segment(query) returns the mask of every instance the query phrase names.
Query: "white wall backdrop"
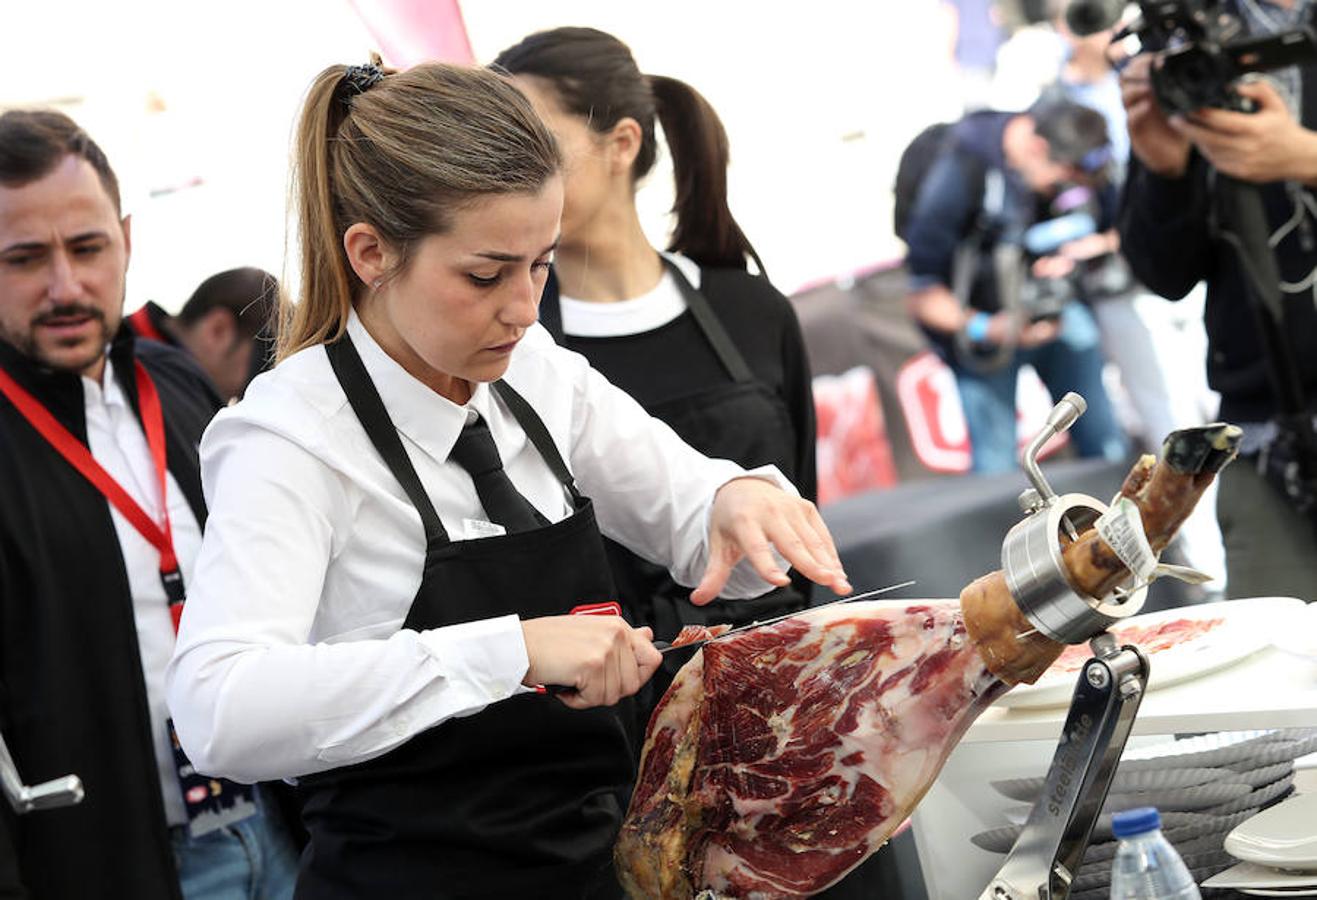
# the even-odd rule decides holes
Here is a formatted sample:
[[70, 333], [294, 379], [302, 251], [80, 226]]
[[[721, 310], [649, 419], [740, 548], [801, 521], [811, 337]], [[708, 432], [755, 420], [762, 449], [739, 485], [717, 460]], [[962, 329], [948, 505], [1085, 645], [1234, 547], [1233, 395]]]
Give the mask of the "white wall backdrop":
[[[312, 76], [328, 63], [365, 61], [373, 42], [345, 0], [232, 0], [221, 4], [128, 0], [111, 4], [69, 0], [36, 4], [6, 3], [0, 48], [8, 76], [0, 81], [0, 106], [56, 104], [82, 122], [106, 149], [124, 179], [126, 205], [135, 218], [129, 308], [149, 298], [176, 309], [201, 279], [223, 268], [253, 264], [283, 275], [288, 147], [295, 111]], [[472, 46], [480, 63], [532, 30], [566, 24], [591, 25], [612, 32], [630, 44], [643, 70], [682, 78], [701, 90], [721, 113], [732, 141], [732, 206], [776, 280], [785, 291], [895, 257], [900, 248], [890, 233], [890, 187], [900, 149], [924, 124], [956, 115], [959, 95], [948, 59], [948, 35], [936, 0], [818, 0], [808, 3], [671, 0], [658, 4], [602, 0], [466, 0], [463, 10]], [[662, 241], [671, 194], [668, 173], [660, 169], [642, 190], [641, 205], [656, 241]]]

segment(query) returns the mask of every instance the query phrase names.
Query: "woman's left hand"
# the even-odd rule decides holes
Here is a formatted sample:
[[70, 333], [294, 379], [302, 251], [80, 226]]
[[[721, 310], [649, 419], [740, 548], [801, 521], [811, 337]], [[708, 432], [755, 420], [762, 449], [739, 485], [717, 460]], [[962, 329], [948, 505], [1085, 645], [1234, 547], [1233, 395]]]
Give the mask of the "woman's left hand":
[[841, 564], [831, 535], [813, 503], [789, 494], [770, 482], [756, 477], [741, 477], [728, 482], [716, 493], [711, 516], [709, 562], [701, 582], [690, 596], [695, 605], [706, 605], [718, 596], [736, 564], [746, 558], [762, 578], [776, 586], [785, 586], [790, 581], [771, 551], [774, 547], [796, 569], [807, 577], [843, 596], [853, 591]]

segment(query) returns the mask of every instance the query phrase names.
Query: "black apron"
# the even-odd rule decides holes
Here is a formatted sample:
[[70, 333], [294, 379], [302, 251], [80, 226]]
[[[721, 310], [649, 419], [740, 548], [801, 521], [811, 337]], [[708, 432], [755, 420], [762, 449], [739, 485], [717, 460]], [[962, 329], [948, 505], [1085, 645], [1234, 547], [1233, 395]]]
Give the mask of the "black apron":
[[[622, 896], [612, 870], [612, 849], [634, 780], [628, 704], [576, 712], [545, 694], [524, 694], [495, 703], [475, 715], [447, 720], [378, 759], [300, 779], [306, 796], [304, 817], [310, 836], [296, 891], [297, 900], [500, 897], [613, 898]], [[423, 579], [403, 626], [416, 631], [510, 614], [527, 618], [566, 614], [576, 605], [614, 600], [614, 589], [590, 500], [581, 495], [542, 422], [522, 397], [500, 380], [493, 387], [573, 500], [576, 512], [567, 519], [533, 531], [457, 542], [448, 539], [376, 390], [348, 337], [326, 348], [337, 377], [363, 427], [420, 514], [428, 541]]]
[[[644, 406], [647, 412], [666, 423], [687, 443], [706, 456], [731, 460], [747, 468], [775, 464], [789, 480], [795, 480], [796, 434], [790, 414], [780, 394], [755, 376], [707, 299], [667, 256], [661, 256], [697, 325], [727, 373], [727, 382], [704, 386], [685, 395]], [[620, 596], [634, 623], [652, 626], [656, 639], [670, 640], [687, 624], [744, 624], [807, 607], [809, 594], [808, 581], [794, 571], [792, 584], [751, 600], [716, 600], [701, 608], [689, 602], [691, 590], [674, 582], [666, 569], [640, 557], [619, 544], [605, 540]], [[693, 654], [675, 652], [664, 655], [664, 665], [638, 696], [642, 732], [648, 720], [648, 711], [659, 699], [678, 670]], [[555, 279], [541, 302], [540, 319], [560, 343], [565, 343]]]

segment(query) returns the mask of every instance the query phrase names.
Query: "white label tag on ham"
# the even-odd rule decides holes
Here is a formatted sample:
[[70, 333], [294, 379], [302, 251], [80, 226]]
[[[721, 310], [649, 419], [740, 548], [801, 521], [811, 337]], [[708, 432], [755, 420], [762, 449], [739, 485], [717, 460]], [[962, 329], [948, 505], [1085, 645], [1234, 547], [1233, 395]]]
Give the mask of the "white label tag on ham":
[[1095, 527], [1100, 537], [1106, 542], [1125, 565], [1142, 581], [1149, 581], [1154, 577], [1158, 564], [1158, 558], [1151, 548], [1146, 536], [1138, 506], [1129, 498], [1122, 496], [1115, 501], [1108, 510], [1097, 519]]

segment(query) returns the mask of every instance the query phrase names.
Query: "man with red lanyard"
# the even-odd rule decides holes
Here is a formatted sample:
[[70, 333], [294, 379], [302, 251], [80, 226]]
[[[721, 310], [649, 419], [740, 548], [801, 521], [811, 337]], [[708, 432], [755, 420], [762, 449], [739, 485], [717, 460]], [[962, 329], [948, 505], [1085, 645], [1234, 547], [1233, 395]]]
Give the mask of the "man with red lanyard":
[[121, 215], [117, 179], [99, 147], [63, 113], [14, 111], [0, 115], [0, 732], [24, 781], [33, 784], [70, 773], [81, 777], [86, 799], [70, 808], [17, 815], [0, 807], [0, 897], [218, 900], [290, 897], [296, 864], [290, 840], [256, 789], [197, 774], [172, 739], [162, 683], [205, 519], [196, 449], [203, 429], [220, 404], [205, 378], [183, 352], [120, 333], [130, 241], [129, 219]]

